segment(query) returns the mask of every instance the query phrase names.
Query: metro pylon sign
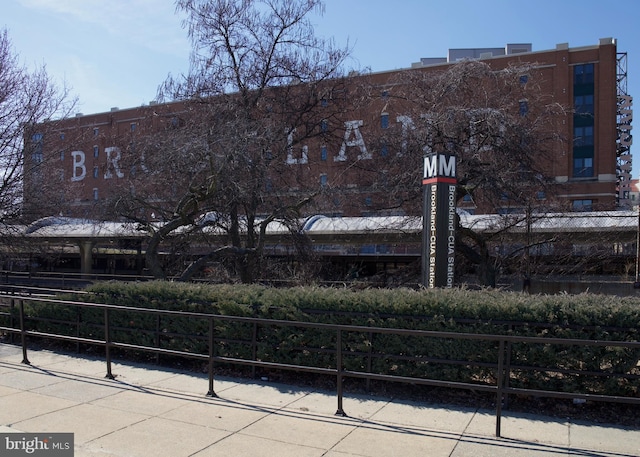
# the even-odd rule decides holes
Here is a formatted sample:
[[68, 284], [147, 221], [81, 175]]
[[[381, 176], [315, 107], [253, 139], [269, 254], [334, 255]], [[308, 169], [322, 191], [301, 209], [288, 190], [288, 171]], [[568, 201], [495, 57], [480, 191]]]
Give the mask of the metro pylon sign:
[[422, 184], [424, 191], [423, 214], [422, 280], [423, 285], [429, 288], [444, 287], [450, 288], [454, 285], [455, 262], [456, 193], [456, 165], [455, 156], [444, 154], [431, 154], [424, 157], [424, 171]]

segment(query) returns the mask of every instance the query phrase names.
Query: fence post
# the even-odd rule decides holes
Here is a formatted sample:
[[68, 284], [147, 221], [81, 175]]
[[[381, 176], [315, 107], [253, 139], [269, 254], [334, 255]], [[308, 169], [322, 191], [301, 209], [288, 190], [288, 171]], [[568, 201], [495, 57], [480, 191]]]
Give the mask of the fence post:
[[[155, 342], [156, 348], [160, 349], [161, 339], [161, 314], [157, 314], [156, 317]], [[156, 365], [160, 363], [160, 354], [158, 351], [155, 356], [156, 361]]]
[[501, 422], [504, 379], [504, 364], [505, 342], [501, 337], [499, 345], [498, 363], [497, 374], [497, 387], [496, 410], [496, 437], [501, 437]]
[[19, 299], [19, 316], [20, 320], [21, 340], [22, 349], [23, 357], [22, 363], [25, 364], [30, 365], [30, 360], [29, 362], [27, 354], [26, 335], [25, 323], [24, 306], [24, 301]]
[[347, 415], [344, 411], [343, 406], [343, 378], [342, 374], [343, 370], [342, 351], [342, 332], [340, 328], [337, 331], [336, 349], [337, 381], [338, 408], [335, 414], [340, 416], [347, 417]]
[[209, 319], [209, 352], [208, 375], [209, 387], [208, 391], [206, 395], [212, 397], [218, 397], [214, 390], [214, 341], [215, 343], [214, 334], [215, 329], [214, 324], [214, 320], [211, 316]]
[[[252, 336], [252, 359], [253, 361], [257, 361], [257, 350], [258, 330], [258, 326], [256, 322], [253, 323]], [[252, 372], [252, 378], [256, 379], [256, 366], [252, 364], [251, 368]]]
[[[369, 332], [369, 343], [367, 358], [367, 372], [371, 374], [372, 368], [373, 343], [374, 336], [374, 332]], [[371, 380], [368, 376], [366, 379], [366, 390], [369, 394], [371, 391]]]
[[[513, 343], [510, 341], [508, 341], [506, 347], [506, 354], [504, 371], [505, 373], [504, 383], [504, 387], [508, 389], [510, 386], [510, 371], [511, 361], [513, 349]], [[509, 409], [509, 401], [510, 401], [508, 392], [504, 396], [504, 400], [503, 405], [504, 409]]]
[[[82, 315], [81, 317], [82, 307], [80, 306], [76, 306], [76, 337], [79, 338], [81, 334], [80, 328], [82, 321]], [[76, 353], [80, 353], [80, 342], [76, 342]]]
[[[9, 324], [11, 328], [15, 328], [15, 299], [11, 297], [10, 305], [10, 309]], [[15, 334], [14, 332], [10, 332], [10, 343], [14, 345], [15, 339]]]
[[115, 379], [115, 377], [112, 373], [111, 360], [111, 343], [110, 332], [109, 309], [107, 308], [104, 309], [105, 331], [105, 348], [107, 368], [107, 373], [105, 377], [109, 379]]

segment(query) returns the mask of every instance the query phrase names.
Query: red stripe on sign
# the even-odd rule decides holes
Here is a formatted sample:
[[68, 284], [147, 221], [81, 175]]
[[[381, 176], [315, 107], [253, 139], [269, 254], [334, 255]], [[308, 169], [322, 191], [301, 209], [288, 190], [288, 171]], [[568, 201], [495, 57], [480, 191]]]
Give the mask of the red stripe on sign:
[[437, 183], [452, 184], [456, 184], [457, 181], [456, 178], [437, 177], [433, 178], [423, 179], [422, 184], [424, 185], [428, 185]]

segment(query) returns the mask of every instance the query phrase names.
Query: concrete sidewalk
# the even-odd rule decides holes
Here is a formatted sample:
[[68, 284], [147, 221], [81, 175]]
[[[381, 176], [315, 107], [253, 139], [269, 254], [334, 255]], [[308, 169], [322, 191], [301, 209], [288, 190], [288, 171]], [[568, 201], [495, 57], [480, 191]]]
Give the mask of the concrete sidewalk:
[[345, 396], [344, 409], [349, 417], [334, 416], [337, 406], [336, 393], [310, 390], [278, 384], [226, 378], [214, 381], [218, 398], [206, 397], [208, 382], [206, 376], [126, 363], [113, 365], [114, 380], [105, 379], [106, 367], [104, 360], [40, 351], [29, 351], [30, 365], [23, 365], [20, 347], [0, 344], [0, 433], [17, 432], [74, 432], [75, 457], [225, 456], [330, 457], [363, 456], [368, 457], [401, 456], [441, 457], [596, 456], [617, 457], [640, 456], [640, 431], [598, 424], [570, 422], [543, 416], [516, 414], [506, 411], [502, 421], [502, 438], [495, 438], [495, 412], [424, 404], [365, 396]]

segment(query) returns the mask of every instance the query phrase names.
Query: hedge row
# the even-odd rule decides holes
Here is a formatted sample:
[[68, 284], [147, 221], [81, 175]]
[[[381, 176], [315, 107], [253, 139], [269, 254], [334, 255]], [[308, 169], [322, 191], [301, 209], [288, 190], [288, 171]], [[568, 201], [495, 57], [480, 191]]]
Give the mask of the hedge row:
[[[164, 282], [132, 283], [98, 283], [88, 288], [90, 301], [118, 305], [297, 321], [459, 332], [605, 340], [637, 341], [640, 324], [640, 299], [587, 295], [536, 296], [492, 290], [355, 290], [335, 288], [303, 287], [281, 289], [250, 285], [204, 285]], [[490, 382], [494, 381], [497, 343], [455, 339], [423, 338], [349, 332], [343, 336], [345, 369], [466, 382]], [[515, 344], [511, 349], [512, 386], [576, 392], [634, 396], [640, 391], [639, 370], [640, 351], [608, 347]], [[217, 355], [275, 362], [335, 368], [335, 333], [317, 329], [271, 326], [261, 328], [252, 347], [252, 325], [216, 320]], [[207, 321], [178, 317], [157, 319], [151, 315], [114, 313], [112, 338], [136, 344], [152, 345], [207, 354]], [[34, 307], [28, 312], [32, 316], [55, 316], [56, 322], [37, 321], [38, 328], [74, 333], [79, 319], [81, 336], [102, 338], [102, 312], [84, 310], [80, 319], [75, 310], [48, 305]], [[584, 372], [602, 372], [611, 373], [608, 377], [584, 376]], [[548, 367], [553, 369], [532, 371], [527, 367]]]

